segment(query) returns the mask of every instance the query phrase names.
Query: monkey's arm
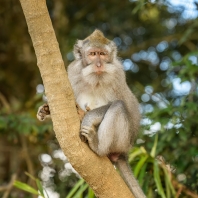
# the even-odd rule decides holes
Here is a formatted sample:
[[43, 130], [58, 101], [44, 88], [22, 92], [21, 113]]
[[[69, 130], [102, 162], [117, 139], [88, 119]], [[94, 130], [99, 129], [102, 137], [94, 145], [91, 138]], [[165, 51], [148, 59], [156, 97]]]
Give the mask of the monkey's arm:
[[[45, 105], [40, 106], [37, 112], [37, 117], [39, 121], [43, 121], [48, 118], [51, 118], [49, 106], [48, 104], [43, 104]], [[76, 104], [77, 111], [81, 122], [83, 118], [85, 116], [86, 112], [82, 110], [78, 104]], [[87, 112], [88, 111], [90, 110], [89, 107], [86, 107]]]
[[82, 121], [81, 127], [82, 126], [86, 126], [93, 127], [93, 126], [95, 127], [99, 125], [104, 117], [104, 116], [106, 113], [111, 104], [111, 103], [108, 104], [95, 109], [88, 111], [84, 117]]

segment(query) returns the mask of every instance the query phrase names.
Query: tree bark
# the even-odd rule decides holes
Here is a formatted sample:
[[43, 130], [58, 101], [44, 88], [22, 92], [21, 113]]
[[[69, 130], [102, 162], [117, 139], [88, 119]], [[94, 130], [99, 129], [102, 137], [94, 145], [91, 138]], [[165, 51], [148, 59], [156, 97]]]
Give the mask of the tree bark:
[[47, 9], [45, 0], [20, 0], [25, 17], [27, 22], [29, 33], [31, 37], [37, 58], [37, 63], [44, 83], [45, 91], [50, 109], [54, 130], [61, 148], [77, 172], [81, 175], [94, 191], [96, 196], [102, 198], [132, 198], [133, 196], [125, 184], [110, 162], [107, 157], [101, 158], [92, 152], [85, 143], [81, 142], [79, 135], [80, 122], [77, 114], [73, 92], [67, 77], [67, 75], [56, 38]]

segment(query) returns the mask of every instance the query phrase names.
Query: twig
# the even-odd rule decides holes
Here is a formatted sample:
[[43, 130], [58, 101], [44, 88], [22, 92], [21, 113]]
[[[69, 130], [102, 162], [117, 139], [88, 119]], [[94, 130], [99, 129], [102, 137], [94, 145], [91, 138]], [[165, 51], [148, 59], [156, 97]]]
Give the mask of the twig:
[[172, 172], [176, 171], [174, 170], [174, 166], [173, 168], [170, 164], [167, 164], [162, 156], [157, 156], [156, 158], [158, 161], [161, 167], [166, 169], [168, 171], [170, 179], [171, 179], [172, 183], [176, 190], [177, 188], [178, 190], [176, 196], [176, 198], [180, 198], [179, 197], [182, 192], [186, 194], [187, 195], [188, 195], [193, 198], [198, 198], [198, 195], [197, 194], [193, 192], [188, 189], [187, 188], [186, 186], [180, 183], [175, 179], [174, 178]]
[[10, 182], [6, 185], [4, 186], [0, 186], [0, 191], [5, 191], [2, 198], [7, 198], [8, 197], [11, 190], [13, 186], [14, 181], [15, 181], [17, 176], [16, 173], [14, 173], [11, 178]]
[[179, 197], [181, 193], [183, 188], [181, 187], [183, 186], [180, 186], [177, 192], [176, 197], [176, 198], [180, 198]]
[[[22, 155], [25, 160], [27, 165], [28, 173], [31, 173], [29, 174], [34, 175], [34, 169], [33, 164], [30, 157], [28, 150], [27, 142], [26, 137], [23, 136], [25, 135], [20, 135], [20, 137], [22, 148], [22, 154], [24, 155]], [[28, 182], [29, 184], [31, 183], [32, 186], [32, 182]]]
[[[21, 156], [23, 156], [25, 160], [27, 165], [28, 173], [31, 173], [29, 174], [34, 175], [34, 169], [33, 164], [31, 160], [30, 155], [28, 151], [27, 140], [25, 136], [24, 135], [20, 135], [21, 143], [22, 147], [22, 151], [23, 155]], [[31, 179], [31, 177], [27, 183], [32, 186], [35, 187], [36, 187], [35, 182], [34, 183]], [[35, 198], [38, 196], [34, 195], [32, 196]]]
[[[145, 50], [149, 47], [151, 46], [155, 46], [162, 41], [165, 41], [170, 42], [174, 40], [180, 40], [180, 39], [182, 36], [182, 34], [178, 33], [177, 34], [169, 35], [167, 35], [163, 37], [153, 38], [149, 40], [147, 40], [143, 42], [133, 46], [134, 47], [130, 47], [128, 51], [124, 52], [121, 52], [119, 53], [121, 57], [125, 57], [128, 56], [129, 53], [132, 54], [141, 50]], [[196, 48], [196, 46], [194, 46], [193, 42], [189, 41], [182, 43], [191, 50], [195, 50]], [[196, 34], [192, 34], [190, 40], [192, 40], [197, 39], [197, 35]]]
[[177, 187], [178, 189], [178, 194], [177, 192], [178, 196], [178, 198], [181, 193], [182, 192], [186, 194], [187, 195], [188, 195], [193, 198], [198, 198], [198, 195], [197, 194], [193, 192], [188, 189], [187, 188], [186, 186], [180, 183], [175, 180], [172, 180], [172, 182], [176, 189]]

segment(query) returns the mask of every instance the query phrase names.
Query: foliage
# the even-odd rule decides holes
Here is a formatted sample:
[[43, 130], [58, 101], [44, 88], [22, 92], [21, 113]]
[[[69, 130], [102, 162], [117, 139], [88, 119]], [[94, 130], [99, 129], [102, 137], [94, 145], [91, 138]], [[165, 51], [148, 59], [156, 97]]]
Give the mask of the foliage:
[[[134, 174], [135, 176], [138, 180], [144, 191], [147, 195], [149, 197], [154, 197], [158, 196], [158, 194], [165, 198], [175, 197], [176, 192], [171, 181], [172, 179], [171, 177], [172, 175], [170, 171], [166, 166], [165, 164], [159, 160], [157, 160], [155, 155], [157, 143], [158, 141], [156, 137], [155, 139], [155, 143], [150, 154], [142, 147], [138, 148], [138, 147], [133, 148], [129, 154], [129, 163], [134, 165], [133, 166]], [[75, 197], [84, 197], [91, 198], [94, 196], [90, 195], [89, 195], [91, 190], [88, 186], [86, 187], [84, 180], [79, 180], [67, 196], [66, 198], [68, 198], [72, 196]], [[155, 178], [153, 182], [151, 182], [151, 177]], [[87, 189], [86, 194], [84, 193], [85, 189]], [[155, 191], [153, 190], [156, 189]]]
[[36, 195], [38, 195], [44, 198], [45, 198], [45, 193], [47, 198], [49, 197], [47, 193], [45, 192], [44, 194], [44, 190], [41, 183], [39, 179], [37, 179], [31, 175], [27, 173], [26, 173], [31, 179], [35, 181], [36, 185], [38, 190], [35, 189], [25, 183], [19, 181], [15, 181], [14, 184], [14, 186], [20, 189]]

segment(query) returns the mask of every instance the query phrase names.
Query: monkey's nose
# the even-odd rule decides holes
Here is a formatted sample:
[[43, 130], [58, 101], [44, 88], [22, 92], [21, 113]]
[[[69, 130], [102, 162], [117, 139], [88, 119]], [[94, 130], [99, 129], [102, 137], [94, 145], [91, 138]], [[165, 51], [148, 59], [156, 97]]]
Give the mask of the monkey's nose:
[[99, 62], [97, 62], [96, 66], [99, 67], [101, 67], [101, 63]]

